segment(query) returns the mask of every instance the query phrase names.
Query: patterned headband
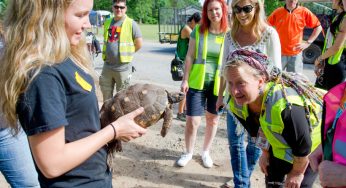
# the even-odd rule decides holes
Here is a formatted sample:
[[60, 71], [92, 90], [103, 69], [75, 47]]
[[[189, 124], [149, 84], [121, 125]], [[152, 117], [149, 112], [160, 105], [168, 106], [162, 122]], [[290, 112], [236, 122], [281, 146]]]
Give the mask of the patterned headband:
[[270, 80], [274, 77], [276, 78], [280, 70], [276, 68], [275, 67], [269, 60], [269, 59], [265, 54], [258, 52], [242, 49], [233, 52], [229, 54], [226, 60], [226, 64], [225, 66], [234, 62], [235, 61], [241, 61], [247, 64], [251, 67], [259, 71], [264, 75]]

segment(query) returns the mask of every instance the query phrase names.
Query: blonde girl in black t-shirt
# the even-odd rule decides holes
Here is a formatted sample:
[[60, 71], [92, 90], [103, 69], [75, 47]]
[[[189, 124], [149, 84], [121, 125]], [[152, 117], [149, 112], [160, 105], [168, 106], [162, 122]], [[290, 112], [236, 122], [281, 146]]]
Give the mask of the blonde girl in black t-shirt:
[[133, 118], [143, 112], [142, 108], [122, 117], [100, 131], [97, 97], [95, 93], [95, 86], [93, 82], [91, 64], [88, 54], [85, 41], [84, 30], [90, 27], [89, 14], [93, 6], [93, 0], [37, 0], [33, 1], [21, 0], [9, 1], [8, 10], [5, 20], [5, 36], [6, 40], [4, 54], [2, 61], [0, 80], [0, 97], [5, 117], [13, 130], [19, 130], [16, 123], [18, 117], [28, 137], [32, 153], [39, 175], [39, 181], [42, 187], [112, 187], [111, 173], [106, 163], [106, 154], [104, 146], [112, 139], [131, 140], [140, 136], [146, 132], [134, 122]]

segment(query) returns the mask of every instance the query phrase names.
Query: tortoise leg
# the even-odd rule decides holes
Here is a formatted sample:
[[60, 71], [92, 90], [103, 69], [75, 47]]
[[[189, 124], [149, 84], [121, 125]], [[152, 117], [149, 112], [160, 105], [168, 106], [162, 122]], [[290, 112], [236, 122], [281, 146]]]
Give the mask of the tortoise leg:
[[163, 125], [161, 131], [161, 136], [164, 137], [166, 136], [167, 132], [171, 125], [173, 117], [173, 114], [172, 105], [168, 105], [170, 106], [166, 107], [165, 111], [163, 115], [163, 119], [164, 119]]

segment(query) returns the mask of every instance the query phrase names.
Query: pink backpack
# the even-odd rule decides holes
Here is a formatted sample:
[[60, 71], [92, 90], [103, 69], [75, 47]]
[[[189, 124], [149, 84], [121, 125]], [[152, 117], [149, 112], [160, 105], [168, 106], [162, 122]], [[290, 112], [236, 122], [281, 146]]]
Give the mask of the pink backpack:
[[324, 96], [325, 108], [326, 113], [325, 114], [325, 120], [323, 132], [323, 145], [324, 159], [334, 161], [342, 165], [346, 165], [346, 109], [345, 111], [346, 105], [346, 82], [344, 82], [334, 87]]

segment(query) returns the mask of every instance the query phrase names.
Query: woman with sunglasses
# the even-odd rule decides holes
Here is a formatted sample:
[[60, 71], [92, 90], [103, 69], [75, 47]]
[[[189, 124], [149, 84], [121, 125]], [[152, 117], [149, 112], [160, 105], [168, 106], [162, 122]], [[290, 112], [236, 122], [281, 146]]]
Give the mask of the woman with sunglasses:
[[[263, 4], [256, 0], [233, 0], [231, 4], [232, 11], [231, 18], [231, 27], [230, 31], [226, 33], [224, 44], [224, 49], [223, 64], [225, 64], [227, 56], [235, 50], [246, 49], [263, 53], [267, 55], [272, 63], [277, 67], [281, 69], [281, 49], [279, 37], [275, 29], [265, 23]], [[250, 176], [261, 154], [261, 149], [256, 146], [253, 140], [249, 135], [246, 150], [244, 146], [244, 136], [245, 132], [243, 128], [235, 122], [231, 113], [227, 113], [227, 129], [231, 162], [234, 179], [224, 185], [227, 186], [233, 186], [233, 182], [235, 187], [250, 187]], [[223, 99], [229, 99], [227, 94], [224, 98], [223, 95], [226, 84], [221, 77], [221, 83], [218, 100], [216, 107], [218, 108], [225, 105]]]
[[324, 47], [322, 55], [318, 57], [315, 61], [315, 73], [317, 76], [316, 83], [316, 87], [328, 90], [346, 80], [346, 53], [345, 49], [346, 33], [346, 20], [345, 18], [346, 14], [344, 6], [341, 0], [333, 0], [332, 8], [338, 11], [327, 31]]
[[21, 0], [9, 1], [7, 14], [5, 18], [5, 46], [3, 58], [1, 59], [0, 92], [1, 105], [5, 116], [12, 129], [18, 130], [17, 121], [18, 117], [23, 129], [27, 133], [32, 155], [38, 172], [38, 177], [41, 187], [111, 188], [112, 184], [112, 174], [110, 168], [107, 164], [106, 144], [114, 139], [131, 140], [143, 134], [147, 131], [135, 123], [133, 118], [143, 112], [143, 107], [122, 117], [100, 130], [99, 108], [95, 92], [95, 87], [92, 75], [93, 73], [83, 30], [90, 27], [89, 14], [93, 6], [93, 0], [37, 0], [33, 1]]
[[197, 134], [197, 130], [201, 122], [201, 117], [205, 112], [206, 120], [205, 137], [201, 155], [204, 167], [209, 168], [213, 167], [213, 162], [209, 154], [209, 151], [216, 133], [219, 119], [218, 113], [215, 106], [219, 89], [220, 81], [221, 58], [224, 35], [228, 28], [227, 11], [227, 6], [224, 0], [206, 0], [203, 5], [202, 14], [201, 25], [196, 25], [190, 36], [189, 47], [185, 60], [185, 71], [181, 86], [181, 90], [186, 93], [186, 103], [187, 115], [185, 131], [185, 141], [186, 151], [177, 162], [177, 165], [183, 167], [192, 159]]
[[228, 104], [229, 109], [241, 124], [263, 149], [263, 153], [259, 162], [261, 170], [265, 175], [266, 188], [280, 188], [287, 187], [292, 188], [307, 187], [311, 187], [318, 174], [309, 166], [308, 155], [317, 148], [321, 141], [320, 131], [321, 127], [321, 123], [322, 99], [324, 92], [312, 86], [309, 80], [299, 74], [284, 72], [273, 65], [264, 54], [242, 49], [233, 52], [227, 58], [223, 74], [227, 84], [229, 93], [232, 97]]

